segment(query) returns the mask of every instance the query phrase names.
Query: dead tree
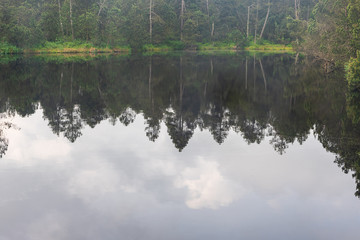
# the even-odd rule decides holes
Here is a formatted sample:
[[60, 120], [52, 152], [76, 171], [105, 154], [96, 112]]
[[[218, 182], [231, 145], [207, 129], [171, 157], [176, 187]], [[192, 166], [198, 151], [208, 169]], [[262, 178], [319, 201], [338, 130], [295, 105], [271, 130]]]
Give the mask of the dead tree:
[[265, 29], [268, 19], [270, 11], [270, 0], [268, 0], [268, 7], [266, 16], [263, 27], [261, 33], [259, 37], [259, 39], [261, 39]]

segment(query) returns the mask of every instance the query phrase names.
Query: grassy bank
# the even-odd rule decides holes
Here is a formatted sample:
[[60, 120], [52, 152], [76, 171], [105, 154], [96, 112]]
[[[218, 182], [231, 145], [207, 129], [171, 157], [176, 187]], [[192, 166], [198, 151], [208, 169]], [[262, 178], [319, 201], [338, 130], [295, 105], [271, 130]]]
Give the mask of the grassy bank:
[[281, 52], [295, 52], [292, 46], [291, 45], [287, 45], [277, 44], [267, 42], [263, 42], [259, 44], [254, 44], [253, 42], [249, 42], [245, 48], [245, 50], [250, 51], [262, 51]]
[[241, 47], [235, 43], [222, 42], [204, 43], [197, 43], [185, 45], [184, 43], [177, 43], [175, 46], [170, 44], [154, 45], [145, 45], [143, 49], [146, 52], [163, 52], [177, 50], [185, 50], [208, 51], [233, 51], [237, 50], [258, 51], [284, 52], [294, 53], [294, 51], [291, 45], [274, 44], [264, 41], [258, 44], [254, 44], [251, 40], [251, 42], [243, 43]]
[[131, 50], [130, 47], [124, 46], [126, 47], [99, 47], [87, 42], [73, 41], [75, 42], [47, 42], [45, 43], [41, 46], [35, 48], [25, 49], [24, 52], [25, 53], [37, 54], [42, 53], [105, 53], [124, 52], [128, 52], [128, 54]]
[[239, 49], [235, 43], [229, 43], [219, 42], [215, 42], [213, 43], [199, 43], [198, 46], [197, 50], [203, 51], [216, 50], [222, 51], [223, 50], [235, 50]]
[[[241, 47], [235, 43], [219, 42], [186, 44], [180, 41], [170, 41], [163, 44], [156, 45], [152, 44], [147, 44], [143, 46], [141, 50], [148, 53], [164, 53], [172, 51], [183, 50], [208, 51], [233, 51], [237, 50], [258, 51], [281, 52], [294, 52], [294, 51], [291, 45], [287, 45], [275, 44], [263, 41], [258, 44], [254, 44], [252, 41], [250, 42], [243, 43]], [[87, 53], [131, 53], [131, 49], [129, 46], [113, 47], [103, 46], [105, 47], [100, 47], [88, 42], [76, 41], [64, 42], [66, 41], [59, 41], [57, 42], [46, 42], [40, 46], [23, 50], [7, 43], [0, 43], [0, 54], [5, 55], [21, 53], [30, 54], [56, 54], [60, 53], [64, 54]]]

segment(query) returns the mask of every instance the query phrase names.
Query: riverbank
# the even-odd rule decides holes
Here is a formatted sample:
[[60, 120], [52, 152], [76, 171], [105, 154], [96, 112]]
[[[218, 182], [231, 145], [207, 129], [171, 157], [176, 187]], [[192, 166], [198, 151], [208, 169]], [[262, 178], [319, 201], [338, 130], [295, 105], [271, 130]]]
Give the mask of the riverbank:
[[[166, 52], [182, 50], [205, 51], [234, 51], [238, 50], [257, 51], [261, 51], [284, 52], [291, 53], [295, 52], [291, 45], [285, 45], [269, 43], [267, 42], [259, 44], [254, 44], [252, 41], [240, 46], [234, 43], [215, 42], [211, 43], [197, 43], [185, 45], [185, 43], [178, 41], [172, 41], [166, 44], [161, 44], [157, 45], [149, 44], [144, 45], [140, 50], [142, 52], [156, 53], [161, 52]], [[132, 50], [129, 46], [119, 46], [115, 47], [103, 46], [95, 46], [94, 44], [80, 41], [75, 41], [71, 42], [46, 42], [40, 46], [31, 48], [22, 49], [7, 43], [0, 43], [0, 55], [23, 54], [37, 54], [68, 53], [72, 54], [79, 53], [88, 53], [92, 54], [99, 53], [126, 53], [130, 54]]]
[[61, 53], [65, 54], [86, 53], [131, 53], [131, 48], [127, 46], [111, 47], [106, 46], [102, 47], [96, 46], [90, 43], [77, 41], [73, 42], [46, 42], [40, 46], [31, 48], [22, 49], [7, 43], [0, 43], [0, 55], [23, 54], [44, 54]]
[[41, 53], [108, 53], [125, 52], [129, 52], [131, 51], [130, 47], [125, 46], [117, 47], [99, 47], [94, 45], [90, 43], [83, 42], [79, 42], [75, 41], [76, 42], [46, 42], [43, 46], [35, 48], [32, 48], [24, 50], [24, 53], [38, 54]]
[[275, 44], [267, 42], [264, 42], [260, 44], [254, 44], [253, 42], [249, 42], [241, 46], [234, 43], [215, 42], [213, 43], [197, 43], [190, 45], [185, 46], [185, 45], [181, 47], [181, 44], [177, 44], [175, 48], [171, 45], [165, 45], [167, 44], [159, 45], [145, 45], [143, 49], [146, 52], [162, 52], [178, 50], [183, 50], [204, 51], [234, 51], [238, 50], [255, 51], [265, 51], [278, 52], [295, 53], [295, 51], [291, 45]]

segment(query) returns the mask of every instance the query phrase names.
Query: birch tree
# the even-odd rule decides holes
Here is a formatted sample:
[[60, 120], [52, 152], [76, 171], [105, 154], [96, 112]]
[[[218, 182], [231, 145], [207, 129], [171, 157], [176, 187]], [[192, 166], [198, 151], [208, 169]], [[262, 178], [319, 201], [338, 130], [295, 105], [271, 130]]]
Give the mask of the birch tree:
[[270, 11], [270, 0], [268, 0], [268, 7], [266, 16], [263, 27], [261, 33], [259, 37], [259, 39], [261, 39], [267, 23]]
[[152, 44], [152, 24], [153, 26], [152, 19], [152, 14], [153, 0], [150, 0], [149, 3], [150, 7], [149, 5], [149, 30], [150, 40], [150, 44]]
[[108, 0], [101, 0], [98, 2], [99, 8], [99, 10], [97, 16], [100, 16], [101, 12], [106, 5], [106, 1]]
[[183, 0], [181, 0], [181, 4], [180, 19], [180, 23], [181, 21], [180, 26], [181, 24], [180, 28], [181, 26], [180, 31], [180, 38], [181, 42], [183, 39], [183, 35], [184, 23], [184, 19], [185, 5], [185, 1]]
[[61, 9], [61, 5], [60, 0], [58, 0], [58, 6], [59, 18], [60, 28], [62, 36], [64, 36], [64, 30], [62, 20]]
[[259, 5], [258, 0], [257, 0], [256, 5], [256, 14], [255, 27], [254, 42], [255, 45], [257, 40], [257, 35], [258, 19], [258, 15]]
[[295, 9], [294, 7], [295, 13], [295, 19], [298, 20], [300, 19], [300, 0], [296, 0], [294, 1], [295, 5]]
[[73, 4], [72, 6], [72, 0], [69, 1], [69, 6], [70, 22], [72, 37], [73, 41], [74, 39], [74, 31], [73, 24], [72, 9]]

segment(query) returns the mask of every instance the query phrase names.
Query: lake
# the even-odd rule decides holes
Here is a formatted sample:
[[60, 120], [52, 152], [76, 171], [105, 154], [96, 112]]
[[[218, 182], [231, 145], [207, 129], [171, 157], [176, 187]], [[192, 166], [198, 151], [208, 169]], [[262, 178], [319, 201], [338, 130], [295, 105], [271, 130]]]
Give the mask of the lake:
[[149, 240], [178, 239], [357, 239], [359, 234], [360, 210], [360, 125], [355, 123], [343, 71], [339, 70], [326, 74], [321, 66], [309, 58], [292, 55], [237, 52], [231, 53], [207, 53], [180, 52], [160, 55], [106, 56], [33, 56], [0, 61], [0, 239], [145, 239]]

